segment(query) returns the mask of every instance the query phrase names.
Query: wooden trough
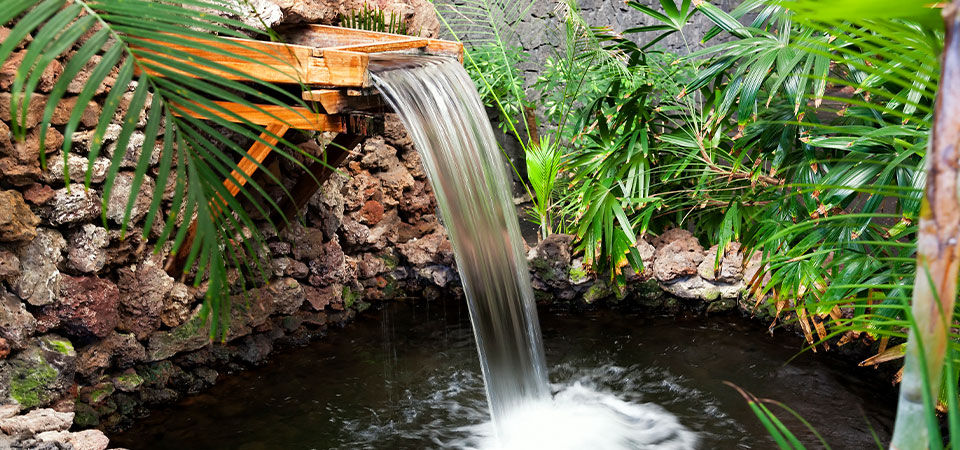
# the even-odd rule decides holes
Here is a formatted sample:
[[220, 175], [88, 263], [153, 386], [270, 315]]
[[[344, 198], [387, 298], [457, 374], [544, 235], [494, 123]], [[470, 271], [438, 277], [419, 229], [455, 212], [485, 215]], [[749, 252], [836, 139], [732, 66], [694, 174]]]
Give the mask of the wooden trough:
[[[331, 144], [327, 145], [321, 158], [325, 163], [315, 162], [309, 166], [309, 173], [302, 174], [291, 191], [292, 197], [280, 204], [287, 218], [297, 213], [317, 191], [321, 185], [346, 158], [350, 150], [367, 136], [382, 131], [382, 118], [368, 111], [382, 111], [384, 107], [379, 94], [371, 89], [371, 79], [368, 69], [371, 54], [398, 53], [449, 56], [462, 62], [463, 46], [455, 42], [311, 24], [298, 39], [307, 45], [230, 38], [227, 44], [217, 41], [198, 41], [198, 47], [213, 46], [229, 51], [235, 58], [217, 52], [162, 42], [157, 43], [224, 65], [224, 70], [207, 68], [212, 72], [230, 79], [244, 81], [253, 78], [277, 84], [294, 84], [304, 87], [302, 98], [313, 105], [313, 109], [298, 107], [290, 109], [269, 105], [258, 105], [259, 109], [228, 102], [217, 102], [220, 107], [266, 129], [260, 138], [274, 146], [290, 128], [338, 133]], [[272, 147], [258, 141], [251, 146], [238, 165], [238, 169], [223, 184], [234, 197], [271, 152]], [[182, 274], [188, 251], [181, 251], [167, 262], [167, 271], [172, 275]], [[193, 117], [203, 118], [215, 115], [234, 122], [243, 122], [233, 115], [208, 109], [209, 115], [190, 112]], [[195, 221], [182, 248], [189, 249], [195, 235]]]

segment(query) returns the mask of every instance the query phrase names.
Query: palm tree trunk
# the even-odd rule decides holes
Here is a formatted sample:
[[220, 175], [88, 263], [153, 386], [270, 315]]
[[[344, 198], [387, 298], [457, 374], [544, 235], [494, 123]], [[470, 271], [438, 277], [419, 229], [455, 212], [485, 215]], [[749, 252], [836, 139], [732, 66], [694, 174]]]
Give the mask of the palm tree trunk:
[[960, 0], [956, 0], [944, 8], [946, 35], [940, 83], [930, 144], [926, 160], [927, 178], [919, 225], [917, 252], [917, 266], [911, 310], [915, 323], [909, 334], [894, 433], [890, 449], [902, 450], [929, 449], [930, 437], [926, 423], [924, 389], [929, 389], [930, 402], [937, 401], [948, 342], [947, 337], [957, 293], [958, 265], [960, 261], [960, 199], [957, 192], [960, 187], [960, 103], [960, 18], [957, 13], [960, 6]]

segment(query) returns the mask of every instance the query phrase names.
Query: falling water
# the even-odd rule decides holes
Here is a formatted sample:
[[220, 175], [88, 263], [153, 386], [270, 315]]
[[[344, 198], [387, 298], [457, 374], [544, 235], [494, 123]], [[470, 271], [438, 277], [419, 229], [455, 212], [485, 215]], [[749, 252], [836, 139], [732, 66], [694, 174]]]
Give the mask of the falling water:
[[519, 227], [511, 196], [510, 179], [483, 106], [473, 82], [460, 64], [447, 58], [393, 55], [371, 58], [370, 70], [374, 83], [403, 121], [417, 148], [430, 181], [455, 254], [467, 299], [481, 364], [493, 426], [481, 424], [471, 433], [475, 439], [447, 445], [461, 447], [610, 449], [629, 448], [691, 449], [697, 438], [668, 413], [652, 405], [628, 403], [612, 395], [578, 385], [553, 387], [555, 395], [551, 396], [540, 329]]
[[433, 188], [456, 258], [468, 302], [494, 425], [500, 430], [504, 416], [525, 404], [550, 398], [540, 330], [518, 223], [511, 196], [510, 182], [485, 111], [472, 81], [460, 65], [446, 58], [416, 57], [393, 57], [378, 62], [371, 71], [376, 85], [400, 116], [420, 153], [423, 164]]

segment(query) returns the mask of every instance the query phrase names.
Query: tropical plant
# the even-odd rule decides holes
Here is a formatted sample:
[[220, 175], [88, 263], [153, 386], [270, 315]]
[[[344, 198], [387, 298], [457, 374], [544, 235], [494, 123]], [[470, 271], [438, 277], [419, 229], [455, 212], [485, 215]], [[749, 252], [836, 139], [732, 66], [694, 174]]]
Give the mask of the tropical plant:
[[[735, 38], [689, 56], [701, 73], [686, 91], [703, 95], [707, 129], [722, 131], [721, 146], [730, 150], [718, 159], [755, 167], [751, 185], [768, 177], [785, 180], [762, 189], [738, 189], [725, 209], [724, 220], [742, 221], [747, 248], [761, 251], [769, 281], [760, 272], [752, 282], [758, 302], [771, 297], [778, 313], [791, 309], [812, 346], [842, 335], [841, 344], [860, 335], [879, 339], [878, 355], [863, 363], [872, 364], [907, 357], [892, 448], [941, 448], [937, 405], [948, 412], [952, 441], [960, 436], [955, 363], [956, 334], [949, 331], [955, 319], [957, 237], [953, 217], [959, 208], [955, 189], [939, 190], [957, 182], [953, 167], [935, 167], [945, 142], [936, 140], [935, 123], [950, 130], [955, 120], [948, 106], [938, 105], [935, 119], [934, 95], [940, 83], [941, 103], [955, 80], [940, 80], [939, 53], [944, 46], [943, 24], [937, 22], [937, 6], [922, 2], [825, 2], [813, 0], [773, 1], [746, 1], [729, 14], [703, 10], [718, 26], [706, 39], [725, 31]], [[765, 424], [775, 424], [767, 409], [757, 413]], [[745, 216], [741, 210], [745, 203], [763, 205]], [[927, 185], [928, 206], [920, 206], [923, 185]], [[783, 448], [797, 448], [796, 442], [778, 439]], [[771, 433], [784, 439], [790, 436], [776, 426]], [[700, 159], [709, 166], [716, 160], [707, 154]], [[952, 9], [947, 24], [955, 26]]]
[[411, 31], [400, 15], [390, 12], [389, 16], [384, 11], [377, 7], [372, 7], [365, 3], [360, 9], [354, 10], [347, 15], [340, 14], [340, 25], [346, 28], [405, 35], [411, 35]]
[[[296, 165], [306, 168], [301, 161], [315, 159], [289, 142], [216, 102], [231, 102], [285, 122], [260, 104], [289, 108], [288, 104], [306, 106], [298, 95], [217, 62], [223, 56], [242, 59], [263, 71], [290, 73], [279, 59], [226, 37], [247, 38], [251, 35], [269, 38], [259, 29], [232, 18], [251, 14], [243, 8], [215, 0], [11, 0], [0, 11], [0, 24], [10, 24], [11, 32], [0, 45], [0, 61], [6, 61], [14, 50], [25, 45], [25, 55], [16, 72], [11, 90], [12, 131], [16, 139], [23, 139], [27, 130], [27, 107], [43, 73], [57, 57], [67, 61], [55, 86], [48, 92], [41, 122], [41, 163], [46, 164], [48, 151], [42, 139], [51, 125], [51, 118], [72, 79], [86, 67], [92, 67], [63, 130], [64, 142], [59, 151], [65, 156], [71, 152], [73, 135], [90, 100], [106, 85], [102, 110], [89, 151], [85, 180], [69, 180], [70, 170], [64, 170], [68, 189], [90, 189], [93, 163], [103, 151], [103, 137], [129, 88], [133, 91], [122, 117], [116, 148], [126, 149], [141, 114], [146, 108], [145, 143], [160, 142], [161, 153], [149, 210], [142, 228], [145, 240], [156, 222], [163, 223], [154, 249], [158, 253], [172, 239], [172, 252], [188, 254], [184, 275], [195, 272], [195, 283], [209, 280], [203, 314], [212, 315], [211, 338], [224, 332], [230, 308], [227, 266], [237, 266], [240, 286], [268, 276], [257, 257], [262, 240], [260, 228], [244, 210], [244, 202], [267, 218], [278, 207], [259, 182], [243, 174], [237, 164], [247, 152], [230, 135], [261, 143]], [[150, 165], [152, 144], [140, 153], [121, 226], [122, 234], [133, 227], [130, 213]], [[113, 155], [104, 186], [104, 213], [125, 153], [119, 150]], [[164, 190], [171, 182], [175, 187], [167, 212], [162, 211]], [[195, 238], [190, 246], [185, 246], [191, 218], [195, 218]], [[237, 199], [231, 194], [227, 185], [240, 188]], [[277, 182], [269, 171], [260, 171]]]

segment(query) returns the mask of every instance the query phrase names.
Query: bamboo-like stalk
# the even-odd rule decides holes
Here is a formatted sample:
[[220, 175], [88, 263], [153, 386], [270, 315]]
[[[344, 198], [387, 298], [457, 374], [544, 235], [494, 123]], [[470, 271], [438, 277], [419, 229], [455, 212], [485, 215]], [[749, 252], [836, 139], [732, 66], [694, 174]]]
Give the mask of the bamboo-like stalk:
[[944, 8], [946, 32], [940, 85], [937, 98], [933, 129], [926, 161], [927, 178], [919, 225], [917, 248], [917, 265], [911, 309], [915, 322], [910, 331], [906, 352], [906, 359], [901, 385], [894, 433], [890, 448], [898, 450], [929, 449], [931, 444], [924, 397], [928, 395], [927, 401], [936, 402], [940, 390], [943, 365], [948, 343], [947, 333], [951, 320], [957, 293], [958, 263], [960, 259], [960, 199], [958, 193], [960, 170], [960, 60], [960, 0], [956, 0]]

